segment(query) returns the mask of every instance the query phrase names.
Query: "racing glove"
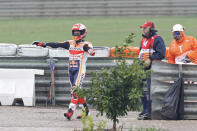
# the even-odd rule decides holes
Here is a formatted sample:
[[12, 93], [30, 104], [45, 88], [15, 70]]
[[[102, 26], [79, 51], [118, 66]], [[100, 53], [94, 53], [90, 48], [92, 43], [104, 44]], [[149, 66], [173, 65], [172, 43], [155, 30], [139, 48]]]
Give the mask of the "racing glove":
[[92, 56], [96, 55], [95, 54], [95, 52], [91, 47], [88, 51], [88, 53]]
[[46, 46], [43, 42], [35, 41], [31, 44], [34, 45], [43, 47], [47, 47]]

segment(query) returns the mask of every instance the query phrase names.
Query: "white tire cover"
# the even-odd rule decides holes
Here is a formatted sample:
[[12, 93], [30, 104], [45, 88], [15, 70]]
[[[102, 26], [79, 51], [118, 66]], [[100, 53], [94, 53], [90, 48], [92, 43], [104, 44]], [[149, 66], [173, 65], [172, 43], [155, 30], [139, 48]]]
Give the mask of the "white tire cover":
[[49, 49], [49, 57], [69, 57], [69, 51], [65, 49], [61, 48], [56, 48], [58, 49]]
[[48, 51], [49, 53], [48, 48], [39, 47], [35, 45], [32, 45], [26, 44], [24, 45], [19, 45], [17, 51], [18, 55], [21, 56], [36, 57], [41, 57], [48, 56]]
[[16, 55], [17, 45], [15, 44], [4, 43], [0, 43], [0, 56], [15, 56]]
[[95, 56], [90, 56], [89, 54], [89, 57], [109, 57], [110, 55], [110, 48], [108, 47], [94, 47], [95, 52]]

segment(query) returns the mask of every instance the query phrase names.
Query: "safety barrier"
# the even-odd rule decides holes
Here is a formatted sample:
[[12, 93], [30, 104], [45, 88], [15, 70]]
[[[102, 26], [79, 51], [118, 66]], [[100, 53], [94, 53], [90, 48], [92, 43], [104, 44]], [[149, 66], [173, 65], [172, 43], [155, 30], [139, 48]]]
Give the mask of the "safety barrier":
[[197, 74], [197, 67], [196, 65], [192, 65], [186, 64], [182, 65], [163, 63], [153, 63], [152, 69], [151, 82], [151, 88], [152, 108], [152, 118], [155, 119], [161, 119], [161, 116], [160, 111], [163, 105], [163, 100], [164, 96], [168, 89], [172, 86], [173, 82], [177, 80], [179, 76], [180, 73], [183, 73], [184, 87], [184, 119], [197, 119], [197, 78], [196, 80]]
[[[62, 48], [56, 48], [56, 49], [48, 47], [46, 48], [41, 47], [34, 45], [29, 44], [19, 45], [6, 43], [0, 43], [0, 56], [16, 56], [33, 57], [48, 57], [46, 56], [53, 57], [69, 57], [69, 51]], [[90, 56], [89, 54], [89, 57], [110, 57], [110, 48], [108, 47], [94, 47], [95, 52], [95, 56]]]
[[24, 56], [35, 57], [38, 56], [36, 57], [41, 57], [48, 56], [48, 48], [39, 47], [35, 45], [30, 45], [26, 44], [24, 45], [19, 45], [17, 49], [17, 52], [19, 56]]
[[24, 106], [35, 106], [35, 74], [40, 75], [44, 75], [44, 71], [43, 70], [31, 69], [13, 69], [3, 68], [5, 69], [0, 69], [0, 101], [1, 105], [12, 105], [16, 102], [13, 102], [17, 99], [22, 99], [24, 104]]
[[62, 48], [55, 49], [49, 48], [49, 57], [68, 57], [69, 55], [69, 51]]
[[[53, 57], [68, 57], [69, 55], [69, 51], [62, 48], [56, 48], [56, 49], [48, 47], [47, 48], [39, 47], [35, 45], [28, 44], [20, 45], [5, 43], [0, 43], [0, 56], [16, 56], [33, 57], [48, 57], [46, 56]], [[89, 57], [117, 57], [118, 55], [119, 54], [115, 54], [115, 47], [112, 47], [112, 48], [101, 46], [103, 47], [96, 47], [98, 46], [94, 47], [95, 52], [95, 56], [90, 56], [89, 54]], [[138, 57], [140, 51], [138, 47], [127, 47], [124, 51], [124, 56], [128, 58]], [[169, 49], [167, 46], [166, 49], [166, 59], [169, 51]]]
[[17, 51], [17, 45], [16, 44], [4, 43], [0, 43], [0, 56], [15, 56]]
[[[19, 69], [40, 69], [44, 70], [44, 75], [40, 76], [36, 75], [35, 82], [35, 87], [36, 105], [41, 105], [45, 104], [49, 91], [51, 79], [50, 67], [47, 61], [50, 57], [21, 57], [18, 56], [14, 57], [0, 57], [0, 68]], [[172, 84], [172, 82], [178, 79], [179, 73], [181, 71], [178, 65], [174, 64], [162, 63], [153, 63], [152, 70], [151, 81], [152, 79], [151, 87], [152, 109], [152, 115], [153, 119], [160, 119], [159, 111], [161, 110], [162, 104], [162, 100], [165, 93], [169, 88]], [[197, 74], [197, 65], [182, 65], [182, 71], [184, 74], [184, 78], [183, 78], [185, 82], [184, 87], [184, 107], [185, 111], [184, 118], [187, 119], [197, 119], [197, 78], [196, 80]], [[52, 59], [58, 60], [55, 63], [55, 101], [56, 105], [63, 105], [67, 104], [70, 100], [70, 84], [68, 74], [68, 57], [57, 57]], [[113, 58], [101, 57], [89, 57], [87, 63], [87, 73], [83, 85], [84, 89], [90, 81], [91, 77], [90, 72], [100, 72], [101, 68], [108, 68], [116, 65]], [[188, 80], [191, 84], [187, 84]]]
[[[125, 48], [123, 52], [123, 56], [130, 58], [134, 57], [138, 57], [140, 51], [139, 47], [128, 47], [126, 48]], [[110, 49], [110, 57], [118, 57], [118, 52], [116, 55], [115, 49], [117, 48], [113, 47]]]
[[[17, 56], [15, 57], [0, 57], [0, 68], [19, 69], [40, 69], [44, 70], [44, 74], [45, 75], [41, 76], [36, 75], [35, 82], [35, 89], [36, 103], [37, 105], [41, 104], [41, 105], [45, 104], [47, 98], [49, 93], [51, 78], [50, 66], [48, 61], [49, 57], [21, 57]], [[62, 104], [64, 105], [70, 101], [70, 85], [68, 73], [68, 57], [56, 57], [55, 68], [55, 95], [56, 105]], [[99, 72], [103, 67], [108, 68], [114, 66], [115, 66], [114, 59], [103, 57], [89, 57], [87, 63], [87, 69], [86, 76], [84, 80], [83, 86], [86, 87], [90, 81], [91, 77], [89, 73], [97, 71]]]

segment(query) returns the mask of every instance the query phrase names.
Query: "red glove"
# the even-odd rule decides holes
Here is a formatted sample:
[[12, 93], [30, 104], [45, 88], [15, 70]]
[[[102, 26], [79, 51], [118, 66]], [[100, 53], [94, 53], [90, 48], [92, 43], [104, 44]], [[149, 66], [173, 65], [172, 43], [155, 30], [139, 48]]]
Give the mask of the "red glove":
[[95, 51], [93, 49], [89, 49], [88, 52], [91, 56], [95, 56]]
[[44, 47], [44, 43], [43, 42], [35, 41], [31, 44], [34, 45]]

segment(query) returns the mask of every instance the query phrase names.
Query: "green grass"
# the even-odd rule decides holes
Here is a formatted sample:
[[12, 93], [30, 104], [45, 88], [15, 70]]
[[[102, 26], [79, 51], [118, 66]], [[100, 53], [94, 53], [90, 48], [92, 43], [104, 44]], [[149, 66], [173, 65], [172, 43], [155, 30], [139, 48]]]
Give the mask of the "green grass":
[[87, 40], [92, 42], [94, 46], [107, 46], [111, 47], [121, 43], [130, 32], [136, 33], [136, 38], [133, 46], [138, 46], [140, 42], [142, 32], [139, 26], [143, 24], [145, 21], [150, 20], [154, 22], [159, 32], [157, 33], [162, 36], [164, 40], [167, 47], [172, 40], [172, 35], [171, 30], [173, 25], [179, 23], [185, 27], [186, 31], [185, 31], [187, 35], [191, 35], [197, 38], [197, 17], [193, 16], [189, 17], [76, 17], [56, 18], [22, 19], [12, 19], [0, 20], [0, 42], [12, 43], [21, 44], [29, 44], [36, 40], [43, 41], [58, 42], [67, 40], [72, 38], [71, 35], [71, 28], [73, 24], [78, 23], [84, 23], [88, 28], [88, 35], [86, 39]]

